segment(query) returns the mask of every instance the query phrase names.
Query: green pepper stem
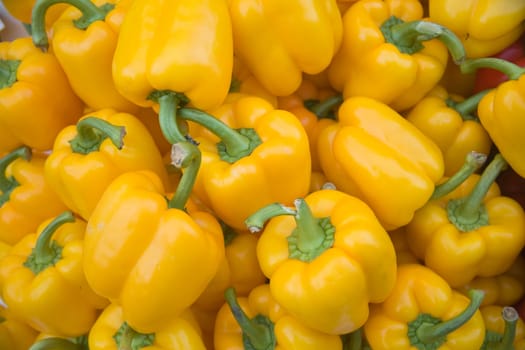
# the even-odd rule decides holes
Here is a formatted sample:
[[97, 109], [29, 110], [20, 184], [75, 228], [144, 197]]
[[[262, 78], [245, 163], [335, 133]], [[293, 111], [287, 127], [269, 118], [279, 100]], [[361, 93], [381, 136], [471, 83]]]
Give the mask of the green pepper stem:
[[49, 44], [45, 24], [45, 16], [48, 9], [50, 6], [60, 3], [65, 3], [73, 6], [82, 12], [82, 17], [74, 22], [75, 26], [79, 29], [86, 29], [92, 23], [99, 20], [104, 20], [107, 14], [114, 6], [114, 4], [105, 4], [99, 7], [98, 7], [89, 0], [37, 0], [32, 11], [32, 16], [31, 33], [33, 42], [35, 46], [40, 47], [43, 51], [47, 50]]
[[133, 350], [132, 343], [133, 339], [134, 339], [137, 332], [130, 327], [128, 325], [123, 331], [119, 340], [118, 345], [118, 350]]
[[446, 321], [433, 325], [425, 324], [417, 329], [417, 336], [422, 343], [431, 343], [436, 339], [444, 337], [460, 327], [470, 320], [474, 314], [479, 308], [484, 297], [484, 292], [480, 290], [469, 290], [470, 302], [466, 309], [456, 316]]
[[454, 213], [459, 220], [467, 222], [474, 221], [479, 217], [479, 209], [483, 204], [483, 200], [488, 191], [500, 173], [508, 164], [499, 152], [484, 170], [478, 182], [472, 191], [456, 209]]
[[245, 220], [245, 224], [251, 233], [255, 233], [261, 231], [265, 223], [270, 219], [276, 216], [287, 215], [296, 215], [296, 211], [281, 204], [277, 203], [273, 203], [266, 206], [260, 209], [251, 215]]
[[83, 350], [86, 348], [81, 345], [73, 342], [67, 339], [55, 337], [50, 338], [46, 338], [38, 341], [33, 344], [28, 350], [54, 350], [58, 349], [65, 350]]
[[362, 328], [360, 328], [355, 331], [351, 333], [343, 335], [343, 349], [341, 350], [362, 350], [363, 348], [363, 334]]
[[154, 98], [159, 104], [159, 122], [161, 130], [168, 143], [173, 144], [186, 141], [185, 137], [181, 131], [182, 126], [179, 121], [178, 116], [178, 108], [188, 102], [186, 97], [182, 94], [170, 92], [159, 92]]
[[486, 94], [493, 89], [487, 89], [479, 92], [460, 102], [454, 102], [451, 107], [455, 110], [462, 116], [463, 120], [470, 120], [475, 119], [471, 117], [472, 113], [476, 111], [478, 105], [481, 100]]
[[298, 249], [302, 252], [306, 252], [314, 250], [321, 246], [325, 239], [325, 235], [323, 229], [319, 224], [319, 219], [315, 217], [304, 199], [296, 199], [294, 203], [296, 207], [296, 213], [295, 217], [296, 223], [296, 230], [298, 231], [296, 243]]
[[19, 66], [21, 62], [20, 60], [0, 60], [0, 90], [5, 88], [10, 87], [17, 81], [17, 71]]
[[187, 140], [182, 142], [178, 142], [172, 145], [171, 157], [172, 163], [175, 167], [184, 169], [183, 173], [175, 193], [169, 202], [168, 207], [183, 210], [185, 206], [193, 188], [201, 162], [201, 153], [197, 146]]
[[460, 69], [462, 73], [471, 73], [481, 68], [488, 68], [493, 69], [499, 71], [507, 76], [509, 80], [517, 80], [521, 75], [525, 74], [525, 68], [504, 59], [492, 57], [482, 57], [484, 58], [469, 59], [460, 64]]
[[341, 94], [336, 94], [338, 95], [332, 96], [330, 97], [325, 100], [308, 107], [309, 110], [313, 113], [319, 118], [325, 118], [329, 113], [335, 107], [343, 102], [343, 98]]
[[247, 316], [240, 306], [238, 302], [235, 290], [231, 287], [226, 289], [224, 293], [225, 299], [234, 317], [241, 329], [244, 336], [247, 337], [254, 350], [261, 350], [272, 349], [269, 347], [273, 342], [274, 335], [273, 330], [261, 323], [255, 322]]
[[31, 160], [32, 153], [30, 148], [26, 146], [23, 146], [18, 148], [6, 155], [0, 159], [0, 190], [4, 193], [11, 191], [14, 185], [15, 186], [18, 184], [14, 178], [6, 176], [6, 171], [9, 165], [19, 158], [25, 159], [27, 161]]
[[74, 153], [87, 154], [93, 152], [98, 151], [103, 141], [108, 137], [114, 145], [120, 150], [124, 145], [123, 140], [126, 134], [125, 126], [117, 126], [96, 117], [91, 116], [82, 119], [76, 123], [77, 135], [70, 142], [71, 148]]
[[245, 153], [250, 147], [250, 140], [215, 117], [209, 114], [199, 110], [191, 108], [181, 108], [179, 111], [179, 115], [186, 120], [192, 121], [201, 125], [209, 130], [221, 139], [225, 146], [227, 153], [233, 156]]
[[37, 264], [46, 264], [50, 261], [52, 261], [54, 257], [52, 256], [54, 252], [51, 248], [51, 237], [59, 227], [66, 223], [70, 223], [75, 221], [75, 218], [72, 212], [68, 211], [65, 211], [54, 218], [43, 230], [38, 237], [33, 251], [34, 257]]
[[449, 29], [436, 23], [423, 20], [415, 20], [417, 21], [403, 22], [394, 25], [390, 28], [391, 38], [396, 46], [407, 47], [418, 47], [421, 42], [430, 40], [437, 39], [444, 43], [450, 53], [453, 60], [456, 64], [459, 64], [465, 60], [466, 54], [465, 49], [459, 38]]
[[502, 350], [513, 349], [513, 344], [515, 339], [516, 333], [517, 322], [519, 318], [519, 314], [515, 308], [509, 306], [505, 306], [502, 310], [502, 317], [505, 323], [504, 333], [500, 343], [496, 350]]
[[434, 200], [442, 197], [448, 194], [461, 185], [464, 181], [481, 167], [485, 162], [487, 158], [487, 155], [477, 152], [473, 151], [466, 155], [465, 163], [463, 165], [459, 170], [443, 183], [436, 186], [430, 200]]

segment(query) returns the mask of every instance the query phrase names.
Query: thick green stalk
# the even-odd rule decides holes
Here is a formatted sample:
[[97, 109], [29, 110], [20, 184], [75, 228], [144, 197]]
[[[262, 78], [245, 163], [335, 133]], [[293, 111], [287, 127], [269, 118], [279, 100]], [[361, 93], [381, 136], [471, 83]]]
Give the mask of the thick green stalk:
[[126, 134], [125, 126], [117, 126], [99, 118], [90, 116], [82, 119], [76, 123], [77, 134], [70, 142], [71, 148], [74, 153], [86, 154], [98, 151], [103, 141], [108, 137], [119, 150], [124, 146], [123, 140]]
[[496, 70], [506, 75], [509, 80], [517, 80], [521, 75], [525, 74], [525, 68], [506, 60], [500, 58], [486, 57], [481, 58], [469, 59], [460, 64], [460, 68], [461, 72], [466, 74], [471, 73], [475, 71], [480, 68], [488, 68]]
[[172, 145], [171, 157], [173, 165], [177, 168], [184, 169], [183, 173], [178, 185], [175, 193], [169, 202], [168, 207], [183, 210], [185, 206], [193, 188], [201, 162], [201, 152], [191, 141], [184, 141], [182, 142], [178, 142]]
[[17, 80], [17, 71], [19, 66], [21, 62], [20, 60], [0, 60], [0, 89], [11, 87]]

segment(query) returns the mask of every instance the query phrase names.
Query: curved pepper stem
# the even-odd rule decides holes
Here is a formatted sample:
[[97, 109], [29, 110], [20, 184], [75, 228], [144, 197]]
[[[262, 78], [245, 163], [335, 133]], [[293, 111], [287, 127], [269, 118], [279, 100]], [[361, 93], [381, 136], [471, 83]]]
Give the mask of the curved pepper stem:
[[339, 105], [343, 102], [343, 97], [341, 94], [337, 94], [317, 103], [306, 106], [307, 108], [319, 118], [330, 118], [330, 111], [334, 108]]
[[485, 57], [481, 58], [469, 59], [460, 64], [460, 69], [462, 73], [471, 73], [481, 68], [488, 68], [496, 70], [506, 75], [509, 80], [516, 80], [520, 78], [525, 72], [525, 68], [518, 65], [509, 61], [500, 58], [490, 57]]
[[411, 345], [412, 345], [419, 349], [436, 349], [446, 341], [447, 335], [459, 328], [471, 319], [474, 314], [479, 308], [484, 297], [484, 292], [480, 290], [470, 290], [469, 292], [470, 302], [466, 309], [456, 316], [446, 321], [442, 321], [434, 317], [427, 314], [420, 315], [413, 321], [408, 324], [409, 328], [408, 332]]
[[258, 232], [263, 226], [266, 221], [276, 216], [285, 215], [293, 215], [296, 222], [296, 227], [288, 237], [288, 243], [289, 257], [293, 258], [306, 262], [312, 261], [323, 252], [332, 246], [334, 241], [335, 228], [331, 223], [329, 217], [325, 218], [318, 218], [314, 217], [309, 207], [304, 199], [296, 199], [294, 202], [296, 209], [294, 210], [277, 203], [271, 204], [260, 209], [245, 220], [245, 223], [251, 232]]
[[46, 338], [38, 341], [31, 346], [28, 350], [54, 350], [58, 349], [65, 350], [88, 350], [87, 346], [74, 342], [68, 339], [61, 338], [55, 337], [50, 338]]
[[396, 46], [400, 52], [410, 54], [416, 53], [424, 48], [422, 42], [434, 39], [437, 39], [444, 43], [448, 49], [454, 62], [458, 65], [466, 59], [466, 51], [461, 41], [452, 31], [445, 27], [435, 23], [423, 20], [405, 22], [399, 18], [392, 16], [382, 24], [380, 28], [384, 36], [386, 41]]
[[199, 110], [191, 108], [180, 108], [179, 113], [182, 119], [192, 121], [203, 126], [219, 137], [222, 141], [217, 144], [218, 151], [222, 160], [232, 163], [246, 156], [250, 155], [257, 146], [262, 142], [254, 129], [248, 129], [246, 128], [235, 130], [231, 128], [223, 122], [209, 114]]
[[31, 148], [24, 146], [18, 148], [6, 155], [0, 159], [0, 192], [1, 190], [0, 199], [0, 207], [8, 201], [10, 197], [11, 192], [19, 185], [18, 181], [13, 177], [7, 177], [6, 174], [7, 167], [16, 160], [20, 158], [24, 159], [28, 161], [32, 158]]
[[229, 287], [224, 293], [225, 299], [234, 317], [241, 329], [243, 334], [244, 349], [257, 350], [263, 350], [274, 349], [276, 345], [276, 341], [274, 331], [274, 324], [266, 317], [262, 315], [258, 315], [251, 319], [246, 314], [239, 305], [234, 288]]
[[484, 342], [481, 349], [501, 350], [514, 349], [513, 344], [515, 339], [516, 333], [517, 322], [519, 318], [519, 314], [515, 308], [508, 306], [502, 307], [502, 317], [505, 323], [505, 326], [503, 334], [487, 331]]
[[201, 153], [195, 144], [189, 141], [182, 141], [184, 142], [179, 142], [172, 145], [171, 156], [172, 165], [180, 169], [184, 169], [183, 175], [182, 175], [175, 193], [169, 202], [168, 207], [183, 210], [190, 195], [194, 185], [201, 162]]
[[151, 346], [155, 339], [155, 334], [153, 333], [146, 334], [140, 333], [131, 328], [125, 321], [113, 336], [113, 338], [117, 344], [118, 350], [139, 350], [145, 347]]
[[493, 89], [487, 89], [482, 91], [481, 91], [460, 102], [456, 102], [450, 99], [446, 101], [448, 107], [453, 109], [460, 114], [463, 120], [477, 120], [477, 118], [471, 115], [477, 110], [478, 104], [485, 95]]
[[108, 137], [119, 150], [124, 146], [123, 141], [126, 134], [125, 127], [114, 125], [104, 120], [94, 117], [87, 117], [78, 121], [76, 126], [77, 130], [77, 136], [70, 140], [71, 149], [75, 153], [86, 154], [97, 151], [99, 150], [102, 143]]
[[178, 142], [182, 142], [187, 140], [185, 136], [187, 129], [185, 125], [183, 125], [178, 117], [178, 109], [183, 106], [189, 103], [189, 99], [183, 94], [169, 91], [155, 91], [147, 98], [159, 103], [159, 124], [162, 132], [165, 138], [170, 144], [174, 144]]
[[61, 258], [62, 247], [57, 244], [55, 240], [51, 240], [52, 236], [59, 227], [66, 223], [70, 223], [75, 221], [75, 218], [72, 212], [66, 211], [54, 218], [43, 230], [38, 237], [34, 248], [23, 264], [32, 271], [36, 275], [45, 269], [56, 264]]
[[82, 12], [82, 17], [74, 21], [74, 25], [79, 29], [86, 30], [90, 24], [96, 21], [104, 20], [108, 12], [114, 8], [115, 4], [107, 3], [98, 7], [89, 0], [37, 0], [32, 11], [32, 18], [31, 31], [33, 43], [38, 47], [45, 51], [48, 49], [48, 39], [45, 26], [45, 16], [47, 11], [50, 6], [60, 3], [65, 3], [73, 6]]
[[464, 198], [450, 200], [447, 205], [447, 212], [449, 220], [461, 231], [468, 232], [476, 229], [489, 223], [483, 200], [488, 191], [502, 170], [506, 169], [507, 163], [499, 152], [484, 170], [478, 182], [470, 194]]
[[438, 199], [450, 193], [459, 186], [470, 176], [480, 168], [485, 162], [487, 158], [487, 155], [477, 152], [473, 151], [467, 154], [465, 162], [461, 168], [454, 174], [448, 179], [444, 182], [436, 186], [430, 200]]
[[17, 71], [19, 66], [21, 62], [20, 60], [0, 60], [0, 89], [11, 87], [17, 80]]

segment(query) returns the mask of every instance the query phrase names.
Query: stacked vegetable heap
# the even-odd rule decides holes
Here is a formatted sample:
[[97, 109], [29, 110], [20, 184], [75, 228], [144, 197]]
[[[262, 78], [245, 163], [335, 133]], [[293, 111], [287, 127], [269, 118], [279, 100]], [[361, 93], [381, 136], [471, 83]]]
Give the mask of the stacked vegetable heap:
[[519, 310], [525, 291], [525, 70], [525, 1], [509, 0], [340, 0], [4, 0], [4, 4], [32, 33], [0, 44], [0, 298], [0, 350], [86, 349], [95, 350], [217, 350], [492, 349], [525, 349], [525, 326]]

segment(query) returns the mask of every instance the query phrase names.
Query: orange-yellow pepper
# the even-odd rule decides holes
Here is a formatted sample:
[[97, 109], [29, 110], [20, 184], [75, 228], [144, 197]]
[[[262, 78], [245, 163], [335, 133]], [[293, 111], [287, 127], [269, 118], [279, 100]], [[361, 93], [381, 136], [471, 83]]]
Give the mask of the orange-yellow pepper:
[[32, 154], [28, 147], [20, 147], [0, 159], [0, 241], [12, 245], [18, 242], [24, 235], [35, 232], [38, 226], [43, 221], [59, 214], [68, 209], [45, 180], [44, 167], [45, 157], [38, 154]]
[[336, 335], [330, 335], [310, 328], [292, 316], [278, 303], [272, 295], [269, 285], [263, 284], [253, 289], [247, 297], [237, 297], [233, 288], [228, 289], [225, 294], [226, 302], [218, 312], [215, 326], [214, 345], [216, 350], [272, 349], [290, 350], [294, 349], [309, 350], [342, 350], [342, 342], [340, 337]]
[[506, 0], [468, 0], [464, 1], [450, 0], [428, 0], [429, 14], [431, 20], [448, 28], [457, 34], [465, 48], [468, 57], [484, 57], [496, 54], [511, 44], [525, 32], [525, 5], [524, 1]]
[[465, 294], [471, 289], [476, 289], [484, 291], [485, 297], [482, 303], [482, 306], [489, 305], [514, 305], [520, 301], [525, 295], [525, 257], [519, 255], [515, 260], [511, 267], [506, 271], [493, 277], [477, 277], [465, 285], [458, 288], [459, 291]]
[[245, 221], [250, 230], [261, 229], [267, 219], [270, 219], [261, 234], [257, 247], [257, 255], [262, 271], [269, 279], [271, 292], [276, 301], [291, 315], [309, 327], [333, 335], [342, 335], [358, 329], [367, 321], [369, 304], [382, 302], [391, 292], [395, 282], [396, 270], [396, 258], [392, 241], [370, 208], [361, 200], [336, 190], [327, 189], [311, 193], [303, 199], [297, 199], [295, 203], [296, 209], [275, 204], [262, 208]]
[[496, 305], [489, 305], [487, 306], [482, 306], [480, 309], [486, 328], [485, 340], [480, 350], [504, 350], [508, 349], [517, 350], [525, 350], [525, 326], [524, 322], [519, 316], [517, 310], [512, 307], [504, 307]]
[[0, 153], [7, 152], [21, 145], [26, 145], [34, 149], [45, 151], [51, 149], [54, 139], [61, 129], [68, 125], [75, 123], [82, 114], [83, 104], [73, 91], [62, 68], [54, 55], [50, 53], [44, 53], [32, 44], [31, 38], [26, 37], [0, 43], [0, 149]]
[[485, 154], [490, 154], [492, 142], [487, 132], [474, 115], [480, 100], [488, 91], [484, 91], [472, 96], [466, 100], [459, 101], [455, 96], [450, 96], [443, 87], [438, 86], [417, 103], [406, 115], [407, 119], [438, 145], [444, 157], [445, 167], [445, 176], [450, 176], [457, 172], [462, 166], [465, 158], [470, 152], [474, 151]]
[[25, 323], [14, 318], [7, 308], [6, 308], [0, 304], [0, 349], [11, 350], [27, 350], [35, 340], [38, 334], [38, 332]]
[[291, 94], [300, 86], [303, 73], [314, 74], [321, 72], [330, 64], [341, 43], [343, 31], [341, 17], [335, 0], [316, 0], [307, 2], [295, 0], [282, 1], [230, 0], [229, 6], [232, 22], [235, 55], [245, 64], [259, 82], [272, 94], [278, 96], [285, 96]]
[[83, 239], [87, 222], [73, 216], [71, 212], [66, 211], [52, 219], [44, 221], [35, 233], [26, 236], [12, 248], [9, 254], [3, 258], [0, 264], [0, 277], [2, 289], [2, 297], [15, 317], [19, 318], [38, 331], [69, 337], [80, 336], [87, 333], [97, 318], [99, 310], [107, 305], [107, 301], [93, 292], [88, 285], [82, 268], [83, 254]]
[[413, 220], [406, 226], [408, 241], [413, 252], [431, 268], [438, 273], [453, 287], [459, 287], [468, 283], [478, 276], [486, 277], [495, 276], [508, 270], [525, 245], [525, 212], [518, 202], [511, 198], [500, 195], [499, 187], [494, 181], [506, 163], [498, 153], [479, 177], [476, 173], [470, 176], [450, 193], [430, 201], [415, 213]]
[[194, 303], [217, 273], [224, 254], [224, 241], [220, 224], [211, 213], [200, 211], [184, 211], [192, 182], [199, 165], [198, 152], [193, 151], [196, 147], [188, 143], [180, 148], [182, 152], [190, 150], [187, 168], [181, 179], [175, 195], [168, 202], [163, 184], [157, 174], [149, 171], [126, 172], [115, 179], [107, 188], [91, 216], [86, 231], [84, 257], [84, 270], [89, 284], [96, 292], [121, 305], [124, 319], [135, 330], [142, 333], [149, 333], [154, 331], [168, 320], [179, 315]]
[[179, 317], [175, 317], [162, 323], [158, 327], [147, 333], [140, 333], [130, 327], [125, 318], [125, 314], [120, 306], [116, 304], [111, 304], [105, 308], [90, 331], [88, 339], [89, 346], [89, 350], [149, 349], [162, 350], [205, 350], [207, 349], [203, 343], [199, 326], [192, 312], [188, 309], [182, 312]]
[[403, 264], [409, 264], [420, 263], [420, 261], [414, 253], [410, 249], [406, 232], [404, 227], [402, 227], [388, 232], [394, 246], [396, 254], [396, 260], [398, 265]]
[[195, 194], [222, 220], [234, 229], [245, 230], [244, 220], [258, 209], [273, 202], [291, 204], [295, 198], [306, 195], [310, 187], [311, 159], [307, 134], [297, 118], [288, 111], [276, 109], [268, 102], [260, 97], [248, 96], [240, 94], [231, 94], [222, 106], [208, 112], [214, 117], [206, 116], [196, 110], [181, 108], [178, 113], [181, 117], [194, 122], [200, 122], [204, 127], [197, 127], [196, 123], [190, 124], [189, 133], [199, 144], [202, 155], [202, 166], [198, 173], [194, 189]]
[[269, 92], [253, 75], [248, 69], [245, 64], [242, 63], [238, 57], [234, 57], [233, 70], [233, 75], [231, 84], [229, 92], [237, 92], [243, 94], [261, 97], [265, 99], [275, 107], [277, 107], [278, 102], [276, 96]]
[[405, 225], [412, 219], [414, 212], [425, 204], [432, 194], [436, 182], [440, 180], [444, 172], [444, 160], [441, 152], [436, 144], [402, 116], [385, 104], [367, 97], [353, 97], [345, 100], [338, 111], [338, 121], [331, 121], [331, 125], [324, 127], [318, 139], [318, 153], [322, 169], [328, 180], [335, 184], [336, 188], [359, 198], [369, 205], [385, 228], [391, 230]]
[[364, 334], [371, 348], [375, 350], [450, 349], [479, 350], [483, 342], [485, 334], [485, 327], [481, 313], [478, 309], [483, 298], [483, 292], [473, 290], [470, 295], [471, 299], [454, 290], [434, 271], [422, 265], [416, 264], [404, 264], [399, 267], [395, 286], [392, 292], [384, 302], [372, 305], [370, 309], [370, 315], [364, 327]]
[[[99, 0], [67, 0], [70, 5], [54, 23], [52, 27], [51, 49], [64, 71], [76, 95], [89, 107], [93, 109], [112, 108], [118, 111], [134, 113], [139, 107], [123, 97], [117, 90], [112, 75], [112, 64], [120, 27], [131, 1]], [[32, 33], [33, 42], [37, 47], [47, 48], [48, 42], [44, 22], [48, 9], [53, 8], [57, 1], [53, 0], [37, 1], [33, 10]]]
[[456, 63], [463, 60], [465, 55], [461, 42], [452, 32], [441, 26], [422, 19], [423, 11], [421, 3], [417, 0], [398, 1], [368, 0], [361, 0], [354, 3], [343, 15], [343, 43], [329, 68], [329, 77], [335, 89], [342, 92], [345, 99], [354, 96], [366, 96], [387, 104], [399, 111], [406, 110], [416, 103], [439, 82], [443, 75], [449, 58], [449, 50]]
[[70, 125], [63, 129], [56, 138], [53, 148], [45, 163], [45, 176], [48, 183], [69, 208], [87, 220], [97, 204], [102, 194], [111, 181], [124, 172], [145, 169], [155, 172], [166, 186], [167, 182], [167, 174], [161, 154], [148, 130], [134, 115], [118, 112], [112, 109], [103, 109], [84, 115], [76, 125]]
[[[32, 20], [32, 11], [35, 4], [37, 0], [1, 0], [4, 6], [12, 16], [23, 23], [30, 24]], [[50, 28], [52, 24], [63, 12], [68, 6], [68, 4], [64, 3], [53, 7], [49, 12], [46, 18], [46, 27]]]

